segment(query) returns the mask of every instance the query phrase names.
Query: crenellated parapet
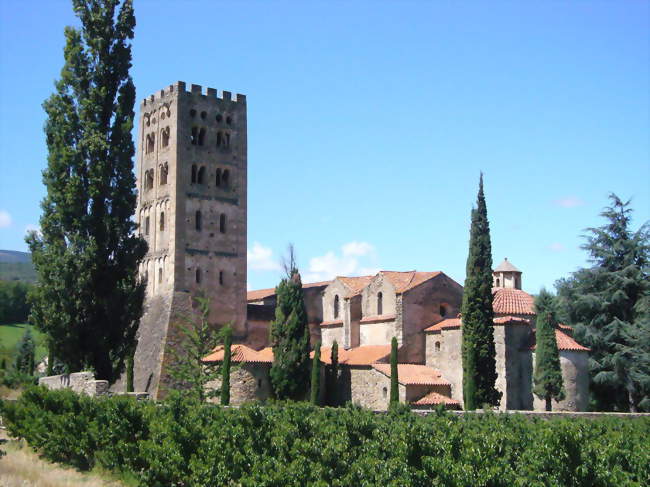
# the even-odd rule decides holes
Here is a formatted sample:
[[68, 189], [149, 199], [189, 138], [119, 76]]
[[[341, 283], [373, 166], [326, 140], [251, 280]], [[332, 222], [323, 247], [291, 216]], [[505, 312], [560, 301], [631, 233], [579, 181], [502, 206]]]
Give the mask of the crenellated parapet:
[[142, 100], [141, 107], [146, 107], [154, 104], [156, 101], [164, 99], [175, 94], [182, 95], [197, 96], [242, 104], [246, 105], [246, 95], [237, 93], [233, 99], [232, 92], [224, 90], [220, 91], [214, 88], [207, 87], [204, 89], [201, 85], [191, 84], [189, 90], [187, 90], [185, 81], [177, 81], [166, 88]]

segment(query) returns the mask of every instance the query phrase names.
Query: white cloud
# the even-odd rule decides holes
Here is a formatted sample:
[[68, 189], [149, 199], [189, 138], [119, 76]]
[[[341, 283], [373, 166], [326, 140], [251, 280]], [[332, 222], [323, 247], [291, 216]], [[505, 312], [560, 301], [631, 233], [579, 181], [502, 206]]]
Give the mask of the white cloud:
[[585, 201], [576, 196], [568, 196], [555, 200], [554, 203], [556, 205], [565, 208], [571, 208], [584, 205]]
[[341, 246], [341, 253], [339, 254], [333, 251], [327, 251], [324, 255], [310, 258], [308, 269], [304, 276], [304, 282], [310, 282], [328, 280], [332, 279], [337, 276], [375, 275], [379, 269], [372, 265], [376, 259], [375, 247], [366, 242], [350, 242]]
[[273, 251], [269, 248], [264, 246], [258, 242], [254, 242], [252, 250], [250, 248], [247, 253], [247, 261], [249, 269], [261, 271], [276, 271], [281, 269], [280, 264], [273, 257]]
[[566, 248], [564, 245], [558, 242], [553, 242], [555, 243], [552, 243], [547, 247], [551, 250], [555, 252], [561, 252], [565, 250]]
[[10, 214], [5, 210], [0, 210], [0, 228], [4, 228], [9, 227], [12, 223], [12, 219]]

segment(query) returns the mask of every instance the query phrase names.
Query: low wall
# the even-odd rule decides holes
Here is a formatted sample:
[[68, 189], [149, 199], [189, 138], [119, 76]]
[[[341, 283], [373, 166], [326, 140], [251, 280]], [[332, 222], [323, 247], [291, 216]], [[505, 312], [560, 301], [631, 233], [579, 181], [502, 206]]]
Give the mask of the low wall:
[[[545, 411], [509, 410], [503, 411], [488, 411], [487, 414], [492, 414], [498, 415], [507, 414], [515, 414], [525, 416], [530, 418], [549, 419], [570, 418], [581, 419], [600, 419], [608, 417], [631, 419], [642, 418], [650, 418], [650, 413], [636, 413], [614, 412], [583, 412], [561, 411], [553, 411], [549, 412]], [[487, 413], [481, 410], [475, 411], [448, 411], [456, 415], [479, 415]], [[435, 414], [435, 410], [419, 410], [413, 409], [414, 413], [422, 415]], [[380, 413], [384, 411], [374, 411]]]
[[108, 393], [109, 387], [108, 381], [104, 380], [95, 380], [93, 372], [77, 372], [79, 373], [64, 374], [39, 378], [39, 384], [51, 390], [66, 389], [70, 389], [78, 393], [83, 393], [92, 396], [100, 396]]

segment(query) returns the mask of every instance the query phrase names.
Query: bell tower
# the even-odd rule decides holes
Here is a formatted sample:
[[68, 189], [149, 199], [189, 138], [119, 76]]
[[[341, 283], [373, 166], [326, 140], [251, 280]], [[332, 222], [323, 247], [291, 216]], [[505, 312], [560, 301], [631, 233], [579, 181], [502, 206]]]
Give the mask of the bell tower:
[[144, 312], [140, 323], [134, 363], [135, 390], [148, 392], [157, 399], [167, 378], [166, 366], [171, 359], [169, 352], [177, 343], [179, 326], [186, 326], [185, 320], [192, 311], [192, 296], [201, 295], [210, 300], [210, 321], [215, 327], [230, 323], [236, 338], [246, 335], [247, 162], [247, 123], [246, 96], [238, 94], [233, 98], [231, 93], [192, 84], [188, 92], [184, 82], [177, 82], [142, 101], [140, 108], [137, 166], [138, 205], [137, 214], [140, 233], [149, 243], [149, 250], [139, 272], [147, 284]]
[[522, 272], [509, 262], [506, 257], [503, 262], [493, 271], [493, 287], [498, 288], [508, 288], [521, 289], [521, 280]]

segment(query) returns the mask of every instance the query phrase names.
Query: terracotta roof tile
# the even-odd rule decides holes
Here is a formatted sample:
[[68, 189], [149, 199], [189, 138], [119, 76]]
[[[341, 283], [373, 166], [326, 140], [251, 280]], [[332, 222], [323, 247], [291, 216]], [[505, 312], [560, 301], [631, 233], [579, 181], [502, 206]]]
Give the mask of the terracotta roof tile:
[[447, 329], [460, 328], [461, 326], [461, 322], [460, 318], [452, 318], [450, 319], [446, 319], [425, 329], [424, 332], [432, 332], [439, 331], [443, 329]]
[[[243, 363], [245, 362], [250, 363], [272, 363], [272, 355], [271, 359], [259, 352], [243, 344], [232, 345], [231, 353], [232, 351], [231, 360], [232, 362]], [[214, 348], [212, 352], [201, 360], [206, 363], [213, 362], [222, 362], [224, 358], [224, 347], [221, 345]]]
[[[346, 365], [369, 366], [387, 357], [390, 353], [391, 345], [368, 345], [347, 349], [339, 348], [338, 353], [338, 363]], [[331, 364], [331, 347], [323, 347], [321, 350], [321, 361], [326, 364]], [[310, 355], [313, 359], [313, 350]]]
[[460, 409], [461, 405], [459, 401], [452, 399], [437, 392], [433, 391], [416, 401], [411, 404], [418, 405], [436, 405], [443, 404], [449, 408]]
[[387, 314], [385, 315], [381, 315], [371, 316], [365, 317], [360, 320], [360, 323], [376, 323], [390, 321], [395, 320], [396, 316], [395, 314]]
[[519, 317], [511, 316], [504, 316], [502, 317], [498, 317], [494, 318], [493, 322], [496, 324], [500, 324], [513, 323], [517, 324], [530, 325], [530, 323], [527, 319]]
[[392, 271], [380, 271], [394, 286], [397, 294], [401, 294], [441, 274], [441, 271], [431, 272], [408, 271], [404, 272]]
[[[266, 288], [268, 289], [255, 290], [247, 292], [247, 302], [256, 301], [264, 299], [275, 295], [275, 288]], [[317, 287], [324, 287], [330, 284], [332, 281], [320, 281], [322, 282], [307, 283], [302, 285], [303, 289], [307, 289]]]
[[[398, 382], [405, 385], [451, 385], [448, 381], [444, 379], [438, 371], [425, 365], [409, 364], [398, 364]], [[391, 376], [391, 368], [390, 364], [373, 364], [372, 367], [389, 377]]]
[[268, 363], [272, 363], [274, 358], [273, 351], [272, 347], [267, 347], [257, 352], [263, 361]]
[[[571, 337], [561, 330], [559, 329], [555, 329], [555, 333], [558, 350], [571, 351], [583, 351], [587, 352], [591, 350], [590, 349], [581, 345]], [[536, 347], [534, 330], [533, 328], [532, 340], [534, 344], [529, 348], [534, 351]]]
[[522, 272], [509, 262], [507, 258], [506, 257], [493, 272], [516, 272], [520, 273]]
[[338, 279], [351, 291], [346, 297], [351, 297], [360, 294], [362, 291], [368, 284], [374, 276], [367, 276], [351, 277], [339, 276]]
[[495, 313], [500, 314], [515, 314], [534, 315], [534, 298], [523, 290], [508, 288], [493, 288], [493, 308]]

